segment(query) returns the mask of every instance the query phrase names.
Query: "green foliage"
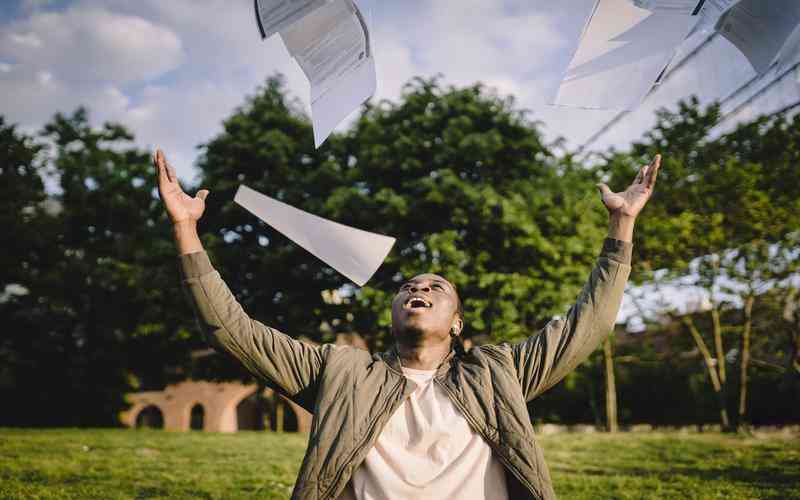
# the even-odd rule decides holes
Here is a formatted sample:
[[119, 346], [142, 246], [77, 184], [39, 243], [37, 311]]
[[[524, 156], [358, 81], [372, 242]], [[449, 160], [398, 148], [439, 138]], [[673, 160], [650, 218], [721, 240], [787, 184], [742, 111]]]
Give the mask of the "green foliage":
[[[696, 100], [681, 103], [677, 112], [659, 111], [657, 125], [641, 142], [633, 144], [631, 153], [610, 153], [601, 170], [613, 180], [628, 177], [636, 164], [658, 152], [664, 155], [659, 184], [635, 236], [634, 281], [656, 283], [663, 280], [674, 286], [702, 289], [709, 301], [708, 315], [712, 319], [723, 314], [729, 321], [713, 322], [700, 330], [699, 348], [705, 342], [718, 364], [708, 372], [720, 381], [720, 411], [731, 398], [731, 374], [742, 370], [727, 370], [725, 358], [731, 355], [740, 360], [750, 347], [741, 342], [736, 351], [731, 351], [730, 331], [736, 331], [739, 338], [746, 322], [740, 310], [748, 299], [757, 304], [769, 293], [783, 295], [793, 293], [800, 264], [800, 183], [789, 181], [797, 176], [800, 159], [800, 114], [790, 119], [783, 115], [764, 117], [740, 126], [730, 134], [715, 138], [711, 132], [719, 117], [716, 105], [701, 111]], [[773, 332], [759, 327], [765, 322], [756, 320], [751, 342], [757, 350]], [[792, 335], [787, 335], [794, 351], [797, 345]], [[692, 312], [698, 304], [687, 304]]]
[[[0, 240], [0, 293], [4, 293], [6, 286], [15, 283], [19, 284], [24, 278], [27, 270], [34, 266], [40, 265], [36, 260], [43, 245], [36, 222], [43, 208], [41, 204], [45, 199], [45, 194], [43, 181], [37, 170], [35, 161], [41, 150], [41, 146], [34, 143], [31, 138], [18, 132], [15, 126], [6, 124], [4, 118], [0, 115], [0, 226], [4, 227]], [[28, 254], [22, 266], [18, 265], [20, 256]]]
[[[570, 305], [587, 275], [605, 234], [606, 215], [592, 184], [601, 176], [616, 190], [626, 187], [643, 161], [660, 151], [665, 157], [657, 188], [635, 231], [635, 281], [652, 281], [654, 269], [667, 269], [666, 280], [686, 275], [693, 258], [696, 282], [708, 288], [726, 285], [719, 276], [734, 277], [755, 291], [753, 359], [777, 366], [800, 366], [797, 320], [785, 317], [793, 282], [781, 279], [797, 272], [800, 225], [800, 183], [794, 182], [800, 162], [800, 118], [765, 117], [714, 140], [708, 135], [719, 117], [717, 108], [699, 109], [696, 102], [683, 103], [677, 112], [659, 112], [657, 125], [628, 153], [611, 152], [598, 169], [585, 169], [569, 154], [559, 157], [512, 98], [502, 98], [478, 84], [458, 89], [420, 78], [409, 83], [399, 101], [368, 104], [347, 134], [334, 134], [320, 150], [313, 149], [311, 123], [287, 94], [281, 78], [272, 78], [224, 122], [223, 131], [203, 146], [198, 164], [202, 186], [212, 190], [200, 229], [215, 263], [249, 314], [296, 337], [333, 342], [335, 333], [355, 331], [364, 335], [372, 349], [385, 349], [391, 343], [389, 302], [401, 281], [421, 272], [438, 272], [456, 284], [466, 307], [466, 336], [492, 342], [521, 339]], [[183, 376], [224, 379], [243, 377], [241, 369], [218, 356], [189, 360], [189, 351], [206, 345], [194, 326], [180, 288], [170, 228], [156, 194], [148, 153], [132, 146], [133, 136], [120, 124], [91, 128], [85, 109], [56, 117], [43, 129], [46, 143], [24, 135], [0, 118], [0, 221], [6, 229], [0, 247], [0, 311], [6, 333], [0, 337], [0, 397], [17, 402], [15, 413], [0, 412], [2, 424], [113, 425], [125, 391], [154, 389]], [[621, 422], [708, 422], [715, 413], [704, 373], [688, 336], [668, 334], [669, 356], [644, 337], [619, 348], [618, 357], [639, 360], [618, 364]], [[279, 200], [342, 223], [398, 238], [397, 244], [368, 286], [357, 290], [343, 277], [233, 203], [238, 184], [245, 184]], [[535, 403], [535, 419], [594, 422], [602, 418], [602, 369], [595, 359]], [[752, 374], [752, 407], [754, 420], [784, 422], [767, 411], [797, 395], [798, 380], [759, 364]], [[728, 299], [719, 305], [724, 325], [740, 325], [742, 288], [728, 287]], [[708, 316], [694, 318], [704, 333], [711, 327]], [[660, 386], [661, 403], [652, 404], [652, 387]], [[734, 353], [727, 371], [735, 383]], [[334, 290], [342, 300], [323, 300]]]
[[[154, 197], [154, 182], [148, 154], [131, 146], [132, 136], [121, 125], [107, 124], [100, 130], [89, 127], [87, 111], [80, 109], [68, 117], [58, 113], [42, 132], [51, 145], [49, 162], [45, 164], [38, 146], [24, 147], [25, 139], [6, 132], [1, 136], [12, 145], [2, 150], [15, 152], [18, 176], [2, 187], [29, 194], [23, 197], [10, 196], [19, 206], [4, 209], [3, 216], [13, 219], [20, 225], [18, 252], [10, 258], [22, 259], [22, 266], [5, 265], [20, 272], [8, 278], [27, 291], [1, 303], [4, 321], [3, 350], [9, 354], [2, 386], [4, 399], [15, 402], [15, 412], [3, 412], [3, 422], [30, 425], [115, 425], [117, 412], [124, 408], [123, 394], [133, 387], [161, 387], [169, 375], [164, 366], [189, 357], [180, 326], [188, 312], [183, 304], [175, 267], [174, 246], [159, 200]], [[44, 200], [41, 176], [47, 167], [58, 190]]]
[[358, 227], [368, 227], [398, 237], [397, 246], [361, 296], [356, 297], [357, 329], [366, 331], [377, 326], [387, 332], [390, 323], [383, 313], [400, 281], [423, 272], [438, 272], [456, 285], [466, 307], [466, 335], [485, 334], [493, 341], [519, 339], [532, 333], [538, 325], [555, 314], [562, 313], [576, 295], [602, 242], [604, 213], [585, 170], [563, 167], [544, 143], [536, 125], [515, 108], [513, 98], [500, 98], [478, 85], [461, 89], [439, 87], [436, 81], [416, 80], [407, 86], [400, 104], [383, 103], [368, 108], [344, 142], [351, 166], [345, 173], [347, 182], [327, 204], [335, 218]]
[[[167, 433], [160, 431], [84, 430], [0, 430], [0, 498], [212, 498], [216, 499], [289, 498], [305, 448], [306, 435], [244, 432], [235, 434]], [[607, 435], [561, 434], [539, 437], [552, 474], [556, 494], [562, 499], [698, 499], [716, 498], [737, 499], [768, 498], [785, 500], [800, 499], [797, 484], [800, 478], [800, 442], [794, 437], [743, 438], [711, 434], [648, 433]]]
[[18, 335], [23, 335], [36, 314], [36, 301], [30, 294], [31, 276], [40, 275], [46, 271], [47, 261], [46, 257], [47, 243], [46, 238], [42, 233], [42, 218], [46, 213], [42, 204], [45, 199], [44, 183], [37, 170], [35, 161], [41, 150], [29, 137], [18, 132], [14, 125], [7, 125], [0, 116], [0, 223], [4, 229], [0, 235], [0, 315], [3, 319], [3, 333], [0, 337], [0, 391], [6, 393], [16, 386], [20, 367], [35, 362], [21, 353], [15, 344]]
[[730, 134], [714, 139], [709, 136], [720, 115], [716, 106], [701, 110], [696, 100], [681, 103], [677, 112], [659, 111], [656, 127], [644, 135], [644, 140], [633, 144], [630, 153], [612, 153], [606, 156], [606, 164], [600, 168], [616, 183], [629, 178], [644, 160], [660, 152], [664, 158], [655, 195], [646, 208], [635, 235], [635, 264], [638, 270], [648, 271], [646, 275], [639, 274], [639, 279], [650, 279], [649, 271], [665, 268], [677, 273], [686, 272], [689, 261], [697, 257], [719, 254], [753, 242], [782, 243], [800, 228], [800, 183], [789, 180], [797, 177], [800, 160], [800, 114], [791, 119], [781, 115], [761, 118], [742, 125]]
[[324, 150], [314, 151], [310, 122], [286, 96], [283, 81], [276, 78], [271, 80], [253, 97], [223, 123], [223, 132], [203, 146], [198, 165], [201, 172], [201, 185], [210, 190], [205, 214], [200, 223], [204, 242], [226, 281], [248, 313], [295, 336], [304, 335], [319, 341], [319, 321], [325, 305], [320, 294], [321, 290], [338, 288], [342, 282], [335, 272], [322, 266], [309, 254], [281, 235], [271, 230], [232, 201], [238, 185], [243, 184], [287, 203], [324, 216], [322, 208], [326, 196], [339, 181], [338, 164], [327, 158]]
[[[565, 310], [585, 278], [602, 240], [605, 215], [592, 185], [590, 173], [570, 165], [562, 165], [543, 142], [536, 126], [514, 107], [513, 99], [497, 97], [479, 85], [466, 88], [443, 88], [434, 80], [416, 80], [408, 84], [399, 103], [368, 105], [350, 133], [330, 138], [326, 146], [315, 152], [309, 145], [311, 134], [308, 121], [285, 99], [281, 81], [274, 79], [224, 124], [225, 131], [207, 144], [201, 161], [202, 183], [218, 201], [209, 207], [206, 224], [214, 236], [209, 241], [225, 276], [250, 313], [316, 340], [327, 340], [318, 327], [323, 322], [338, 331], [354, 330], [366, 335], [372, 348], [386, 348], [390, 324], [389, 303], [401, 281], [423, 272], [438, 272], [457, 285], [466, 307], [467, 335], [488, 335], [494, 341], [523, 338], [551, 316]], [[368, 286], [356, 291], [340, 276], [229, 202], [239, 182], [308, 211], [365, 230], [391, 235], [399, 241]], [[339, 290], [346, 298], [341, 305], [323, 303], [321, 290]]]

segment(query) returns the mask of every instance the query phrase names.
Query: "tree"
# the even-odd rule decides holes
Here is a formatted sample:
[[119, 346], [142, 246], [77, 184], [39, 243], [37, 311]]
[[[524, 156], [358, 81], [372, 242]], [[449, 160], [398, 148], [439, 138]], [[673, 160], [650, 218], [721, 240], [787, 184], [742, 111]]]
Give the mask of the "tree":
[[[190, 335], [183, 325], [185, 312], [174, 266], [174, 248], [160, 206], [153, 195], [154, 183], [148, 154], [131, 146], [133, 136], [120, 125], [106, 124], [100, 130], [90, 127], [86, 110], [80, 109], [69, 116], [57, 114], [42, 132], [52, 145], [48, 161], [32, 167], [31, 178], [45, 169], [53, 171], [54, 191], [47, 196], [38, 186], [24, 204], [36, 235], [18, 243], [23, 264], [17, 280], [28, 292], [9, 301], [11, 326], [4, 336], [4, 349], [13, 354], [13, 385], [4, 387], [6, 399], [16, 402], [14, 413], [3, 413], [4, 424], [45, 425], [117, 425], [117, 413], [124, 408], [123, 393], [138, 387], [162, 386], [170, 372], [164, 367], [180, 365], [187, 358]], [[3, 207], [2, 218], [13, 218], [18, 207]], [[50, 210], [38, 209], [45, 200]], [[20, 166], [17, 172], [27, 172], [28, 166]]]
[[[335, 135], [317, 152], [312, 147], [309, 121], [286, 96], [280, 79], [273, 79], [224, 123], [224, 131], [206, 145], [201, 159], [202, 185], [210, 190], [206, 241], [237, 296], [252, 314], [282, 328], [290, 324], [289, 333], [330, 341], [333, 330], [365, 332], [371, 348], [386, 348], [390, 322], [389, 301], [401, 279], [426, 271], [441, 273], [457, 286], [467, 308], [467, 333], [488, 336], [494, 341], [520, 339], [555, 314], [564, 312], [583, 282], [602, 240], [605, 216], [593, 186], [591, 173], [570, 163], [559, 161], [543, 142], [536, 124], [515, 108], [513, 98], [500, 98], [479, 85], [465, 88], [444, 88], [435, 80], [416, 80], [407, 85], [400, 102], [368, 104], [353, 128], [343, 136]], [[398, 243], [366, 288], [357, 290], [342, 277], [229, 202], [239, 182], [317, 215], [360, 228], [397, 237]], [[323, 291], [334, 291], [341, 300], [325, 302]]]
[[4, 118], [0, 116], [0, 223], [4, 229], [0, 238], [0, 314], [4, 322], [4, 335], [0, 335], [0, 391], [6, 395], [22, 382], [18, 376], [19, 368], [32, 361], [24, 358], [14, 349], [13, 336], [8, 333], [22, 330], [28, 326], [29, 306], [36, 300], [30, 294], [30, 281], [44, 271], [43, 252], [47, 247], [43, 233], [43, 218], [47, 217], [44, 204], [46, 197], [43, 180], [37, 168], [42, 148], [31, 137], [19, 132], [15, 126], [6, 124]]
[[782, 312], [781, 316], [783, 320], [791, 325], [786, 328], [787, 338], [787, 350], [786, 358], [787, 372], [791, 373], [793, 371], [796, 376], [800, 376], [800, 288], [789, 285], [781, 298]]
[[[773, 252], [791, 256], [793, 236], [800, 230], [800, 190], [795, 183], [787, 183], [799, 160], [798, 119], [791, 121], [782, 116], [766, 117], [740, 127], [731, 134], [712, 140], [707, 138], [719, 115], [716, 106], [701, 111], [695, 102], [682, 103], [677, 112], [660, 111], [657, 126], [641, 142], [634, 144], [630, 154], [610, 153], [604, 168], [613, 180], [630, 175], [631, 167], [640, 158], [661, 151], [665, 157], [663, 187], [649, 208], [648, 223], [637, 232], [634, 248], [637, 254], [634, 281], [653, 281], [656, 276], [672, 285], [705, 290], [714, 354], [708, 346], [692, 314], [684, 315], [681, 319], [703, 356], [708, 375], [718, 399], [720, 419], [725, 428], [732, 425], [727, 411], [728, 361], [723, 339], [727, 332], [741, 332], [739, 381], [740, 387], [739, 421], [745, 420], [747, 373], [750, 338], [752, 334], [752, 309], [757, 297], [796, 270], [796, 263], [788, 262], [776, 267]], [[742, 309], [743, 314], [736, 324], [726, 325], [720, 320], [724, 309]]]
[[608, 337], [603, 344], [605, 375], [605, 386], [606, 416], [606, 427], [609, 432], [616, 432], [619, 430], [618, 421], [617, 395], [616, 388], [616, 382], [614, 369], [612, 337]]
[[328, 204], [334, 217], [357, 227], [374, 227], [399, 239], [395, 248], [368, 287], [355, 297], [357, 315], [353, 326], [360, 330], [389, 327], [388, 302], [400, 280], [424, 271], [441, 273], [457, 286], [466, 306], [466, 333], [488, 335], [492, 341], [520, 339], [557, 313], [561, 314], [574, 298], [593, 261], [603, 236], [605, 215], [592, 184], [591, 175], [580, 167], [557, 159], [543, 141], [537, 125], [516, 109], [513, 97], [501, 98], [479, 85], [465, 88], [443, 88], [434, 80], [415, 80], [406, 86], [401, 102], [369, 106], [343, 142], [344, 155], [352, 166], [345, 171], [347, 183], [332, 194]]

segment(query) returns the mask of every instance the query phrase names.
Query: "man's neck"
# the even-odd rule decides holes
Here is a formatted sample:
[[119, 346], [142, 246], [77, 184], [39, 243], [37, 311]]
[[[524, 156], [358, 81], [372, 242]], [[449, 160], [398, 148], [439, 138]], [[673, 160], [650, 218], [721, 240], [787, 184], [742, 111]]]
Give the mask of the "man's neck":
[[410, 346], [397, 342], [397, 348], [402, 367], [421, 370], [433, 370], [439, 367], [442, 362], [449, 353], [451, 349], [451, 343], [449, 342], [423, 345], [416, 345]]

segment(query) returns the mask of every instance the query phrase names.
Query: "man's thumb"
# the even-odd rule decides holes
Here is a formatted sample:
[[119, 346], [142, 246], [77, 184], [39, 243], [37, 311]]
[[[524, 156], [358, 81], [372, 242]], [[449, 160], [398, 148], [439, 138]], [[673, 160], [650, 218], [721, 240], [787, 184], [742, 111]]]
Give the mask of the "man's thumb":
[[209, 190], [203, 189], [197, 192], [196, 197], [202, 200], [204, 202], [209, 193]]
[[604, 183], [597, 183], [596, 186], [598, 189], [601, 195], [604, 196], [608, 194], [611, 194], [612, 192], [608, 186]]

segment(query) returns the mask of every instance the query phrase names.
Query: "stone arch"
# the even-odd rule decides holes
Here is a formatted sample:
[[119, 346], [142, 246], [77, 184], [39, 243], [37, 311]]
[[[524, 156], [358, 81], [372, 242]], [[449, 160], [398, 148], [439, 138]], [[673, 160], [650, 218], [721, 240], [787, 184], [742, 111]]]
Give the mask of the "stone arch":
[[149, 428], [160, 429], [164, 428], [164, 415], [160, 408], [154, 404], [150, 404], [139, 409], [133, 418], [136, 428]]
[[287, 399], [274, 392], [273, 407], [273, 412], [271, 430], [285, 432], [298, 432], [298, 422], [296, 406]]
[[[141, 410], [150, 405], [156, 405], [162, 413], [164, 430], [187, 431], [191, 429], [191, 409], [199, 403], [203, 410], [203, 430], [214, 432], [236, 432], [238, 428], [237, 407], [245, 398], [249, 397], [258, 390], [257, 385], [247, 385], [237, 382], [218, 383], [188, 380], [167, 387], [162, 391], [139, 392], [126, 395], [126, 399], [132, 405], [129, 410], [121, 412], [120, 419], [123, 424], [132, 428], [136, 428], [136, 418]], [[264, 394], [272, 403], [268, 409], [272, 418], [270, 423], [274, 422], [275, 405], [279, 401], [283, 411], [282, 422], [286, 431], [294, 430], [305, 433], [310, 431], [312, 416], [299, 406], [289, 400], [276, 395], [271, 389], [265, 389]]]
[[200, 402], [193, 402], [195, 403], [189, 406], [189, 430], [204, 430], [205, 426], [206, 416], [206, 411], [204, 405]]
[[[265, 407], [258, 408], [256, 403], [257, 397], [256, 393], [258, 389], [256, 386], [250, 385], [247, 390], [240, 393], [238, 397], [229, 402], [230, 413], [236, 416], [236, 430], [259, 430], [309, 433], [312, 416], [298, 405], [273, 390], [268, 388], [264, 389], [262, 401]], [[260, 426], [257, 421], [261, 422]]]
[[236, 405], [236, 426], [237, 430], [243, 430], [262, 431], [270, 428], [271, 421], [269, 417], [272, 413], [272, 408], [271, 401], [267, 398], [259, 398], [256, 389], [251, 394], [241, 399]]

